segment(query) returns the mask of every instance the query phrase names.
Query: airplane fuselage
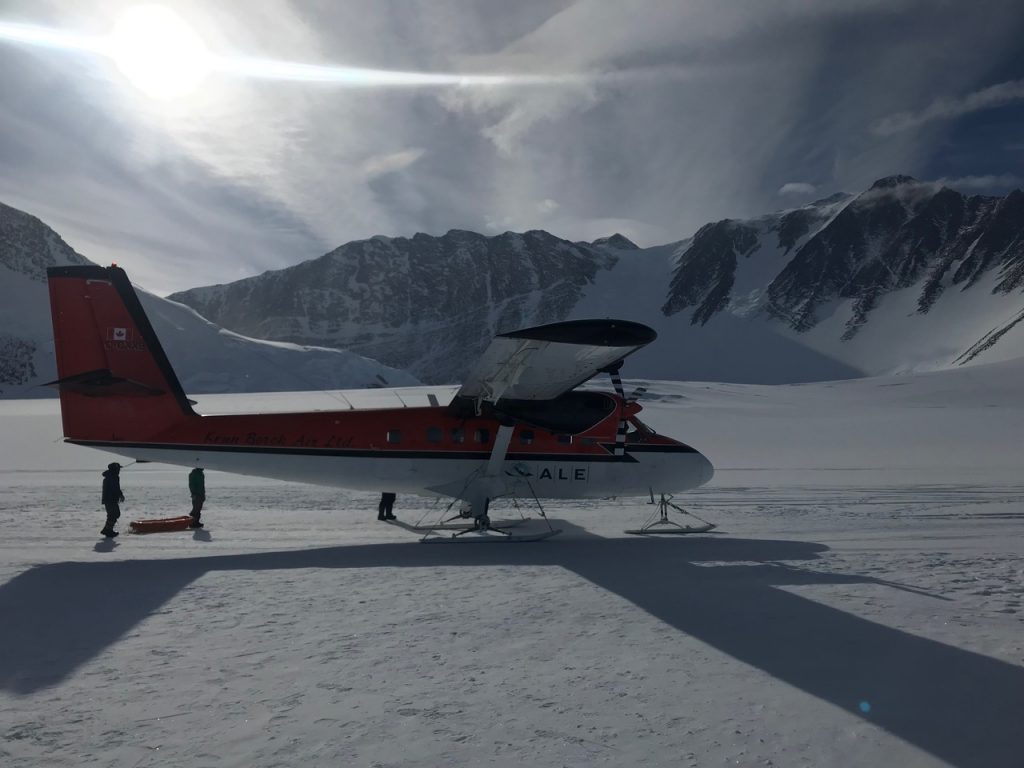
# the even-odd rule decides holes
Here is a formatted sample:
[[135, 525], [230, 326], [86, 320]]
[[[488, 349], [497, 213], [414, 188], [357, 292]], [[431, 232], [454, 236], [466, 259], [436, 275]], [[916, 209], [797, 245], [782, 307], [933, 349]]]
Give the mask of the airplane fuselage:
[[[85, 440], [72, 437], [70, 441], [137, 459], [360, 490], [457, 496], [466, 483], [485, 474], [501, 421], [487, 417], [454, 417], [445, 406], [273, 414], [197, 416], [183, 420], [154, 437], [145, 425], [139, 425], [139, 437], [125, 430], [111, 434], [111, 440]], [[628, 436], [620, 456], [615, 453], [615, 439], [620, 409], [640, 410], [607, 393], [615, 402], [604, 418], [581, 433], [570, 435], [521, 423], [515, 425], [493, 496], [512, 494], [548, 498], [587, 498], [680, 491], [704, 484], [712, 475], [711, 463], [697, 451], [671, 438], [635, 428]]]
[[[462, 500], [485, 525], [489, 500], [510, 494], [548, 498], [589, 498], [683, 491], [706, 483], [714, 473], [710, 462], [693, 448], [652, 431], [635, 417], [642, 406], [626, 398], [617, 374], [624, 358], [655, 339], [655, 331], [635, 322], [608, 319], [565, 321], [497, 335], [447, 405], [428, 397], [431, 406], [203, 416], [193, 409], [126, 274], [118, 267], [85, 266], [50, 267], [48, 274], [57, 368], [65, 440], [136, 459], [375, 492], [385, 491], [447, 496]], [[577, 388], [601, 371], [611, 374], [616, 394]]]

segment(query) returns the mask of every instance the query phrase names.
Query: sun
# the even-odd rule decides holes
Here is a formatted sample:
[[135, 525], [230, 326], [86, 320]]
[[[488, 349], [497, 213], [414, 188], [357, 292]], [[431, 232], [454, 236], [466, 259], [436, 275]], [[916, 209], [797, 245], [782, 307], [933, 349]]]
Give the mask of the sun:
[[210, 58], [202, 38], [174, 11], [159, 5], [143, 5], [130, 8], [118, 19], [108, 40], [108, 52], [124, 76], [136, 87], [151, 98], [162, 100], [172, 100], [184, 98], [196, 90], [210, 72]]

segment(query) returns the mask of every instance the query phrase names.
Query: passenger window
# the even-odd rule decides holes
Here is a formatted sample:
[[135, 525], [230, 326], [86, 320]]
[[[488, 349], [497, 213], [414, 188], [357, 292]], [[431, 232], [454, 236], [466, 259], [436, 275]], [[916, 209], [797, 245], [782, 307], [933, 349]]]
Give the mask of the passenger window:
[[427, 440], [431, 443], [439, 443], [442, 441], [443, 433], [442, 429], [438, 427], [429, 427], [427, 430]]
[[524, 445], [531, 445], [534, 441], [535, 436], [533, 430], [524, 429], [520, 433], [520, 443]]
[[465, 442], [465, 436], [463, 428], [451, 428], [451, 441], [454, 443], [460, 444]]
[[583, 437], [580, 442], [585, 445], [593, 445], [597, 444], [597, 440], [592, 437]]
[[475, 441], [478, 443], [485, 444], [489, 442], [489, 430], [485, 429], [477, 429], [475, 432]]
[[557, 437], [557, 442], [565, 444], [572, 444], [572, 435], [560, 434]]
[[387, 433], [387, 442], [392, 444], [401, 442], [401, 430], [389, 430]]

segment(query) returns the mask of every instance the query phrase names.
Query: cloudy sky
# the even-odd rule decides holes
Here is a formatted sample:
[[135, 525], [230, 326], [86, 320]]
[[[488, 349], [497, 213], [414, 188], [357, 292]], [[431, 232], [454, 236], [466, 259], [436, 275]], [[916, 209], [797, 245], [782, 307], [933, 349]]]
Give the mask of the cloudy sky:
[[680, 240], [708, 221], [792, 207], [839, 190], [860, 191], [878, 177], [898, 173], [942, 180], [971, 193], [1003, 193], [1024, 183], [1024, 8], [1020, 0], [462, 0], [306, 0], [166, 1], [156, 8], [122, 0], [0, 0], [0, 201], [42, 217], [81, 253], [99, 263], [119, 262], [139, 284], [161, 293], [245, 276], [311, 259], [349, 240], [463, 228], [488, 233], [542, 228], [569, 239], [592, 239], [619, 231], [645, 246]]

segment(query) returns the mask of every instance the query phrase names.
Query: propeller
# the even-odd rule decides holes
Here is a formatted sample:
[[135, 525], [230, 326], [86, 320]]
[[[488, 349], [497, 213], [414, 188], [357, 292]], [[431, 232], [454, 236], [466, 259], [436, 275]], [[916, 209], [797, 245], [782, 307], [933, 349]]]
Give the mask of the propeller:
[[[625, 450], [626, 435], [628, 427], [625, 417], [625, 410], [623, 407], [620, 411], [620, 417], [618, 425], [613, 453], [614, 456], [624, 456]], [[615, 391], [625, 402], [629, 402], [626, 397], [621, 378], [619, 372], [622, 365], [621, 359], [618, 364], [608, 369]]]
[[[647, 391], [647, 386], [640, 386], [633, 390], [630, 395], [626, 396], [622, 381], [619, 372], [622, 365], [621, 359], [617, 364], [606, 369], [612, 381], [616, 394], [620, 396], [625, 404], [631, 404], [637, 402]], [[625, 407], [620, 414], [613, 455], [618, 456], [623, 456], [625, 451], [626, 436], [628, 429], [628, 424], [625, 417]]]

